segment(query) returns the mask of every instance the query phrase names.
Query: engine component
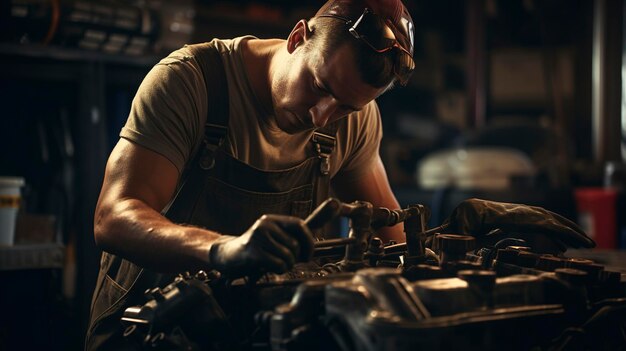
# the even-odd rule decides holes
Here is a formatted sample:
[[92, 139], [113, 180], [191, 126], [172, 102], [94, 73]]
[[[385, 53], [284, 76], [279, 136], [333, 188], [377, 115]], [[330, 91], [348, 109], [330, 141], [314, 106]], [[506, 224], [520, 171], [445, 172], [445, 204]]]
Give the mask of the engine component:
[[[233, 281], [215, 274], [182, 275], [165, 288], [149, 290], [146, 305], [126, 309], [122, 321], [127, 328], [125, 333], [141, 349], [178, 349], [335, 350], [399, 350], [423, 348], [449, 349], [466, 348], [527, 350], [575, 349], [617, 349], [626, 345], [626, 283], [618, 272], [607, 271], [603, 266], [588, 260], [536, 253], [520, 238], [504, 238], [491, 247], [477, 247], [474, 238], [455, 234], [435, 234], [443, 228], [426, 229], [429, 210], [420, 205], [393, 211], [362, 202], [345, 204], [330, 198], [305, 221], [312, 227], [319, 227], [336, 216], [348, 217], [351, 228], [348, 238], [316, 242], [316, 262], [296, 264], [293, 270], [284, 274], [267, 274], [257, 279], [240, 279]], [[407, 239], [406, 244], [385, 244], [373, 235], [373, 228], [404, 222]]]

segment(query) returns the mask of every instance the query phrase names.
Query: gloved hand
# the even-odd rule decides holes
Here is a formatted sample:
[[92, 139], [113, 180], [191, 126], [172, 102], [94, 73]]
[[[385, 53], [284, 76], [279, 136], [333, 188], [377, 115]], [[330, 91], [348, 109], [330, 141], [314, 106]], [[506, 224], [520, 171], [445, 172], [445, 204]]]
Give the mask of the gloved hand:
[[236, 277], [267, 272], [283, 273], [292, 268], [296, 261], [307, 261], [311, 259], [314, 247], [313, 235], [302, 219], [296, 217], [279, 215], [263, 215], [244, 233], [239, 237], [225, 235], [218, 239], [209, 248], [209, 262], [212, 268], [232, 277]]
[[[595, 242], [585, 234], [583, 230], [575, 223], [557, 214], [540, 207], [509, 203], [505, 203], [475, 199], [467, 199], [456, 207], [450, 217], [443, 222], [449, 226], [445, 232], [474, 236], [480, 246], [491, 245], [506, 237], [515, 237], [523, 239], [536, 251], [553, 253], [564, 252], [568, 247], [577, 248], [590, 248], [595, 247]], [[495, 229], [501, 229], [500, 234], [486, 235]]]

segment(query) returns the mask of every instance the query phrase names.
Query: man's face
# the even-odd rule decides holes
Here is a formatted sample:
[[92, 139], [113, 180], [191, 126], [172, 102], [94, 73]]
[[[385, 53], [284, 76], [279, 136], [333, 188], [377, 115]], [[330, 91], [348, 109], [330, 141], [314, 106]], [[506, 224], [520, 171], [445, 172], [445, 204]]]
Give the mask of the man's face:
[[[275, 72], [272, 84], [272, 98], [277, 124], [280, 129], [291, 134], [324, 126], [361, 109], [383, 92], [385, 88], [375, 88], [363, 82], [355, 65], [354, 54], [347, 45], [342, 45], [335, 51], [323, 57], [318, 48], [314, 47], [305, 50], [304, 46], [298, 48], [290, 54], [288, 61]], [[310, 40], [303, 45], [314, 45]]]

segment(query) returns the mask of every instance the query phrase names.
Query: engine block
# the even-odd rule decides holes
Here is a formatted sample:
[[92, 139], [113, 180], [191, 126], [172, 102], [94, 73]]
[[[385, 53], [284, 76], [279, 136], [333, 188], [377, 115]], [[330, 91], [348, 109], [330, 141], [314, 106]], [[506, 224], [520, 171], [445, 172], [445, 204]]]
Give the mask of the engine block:
[[[406, 350], [422, 348], [435, 349], [511, 349], [515, 350], [626, 349], [626, 283], [620, 273], [607, 270], [601, 265], [589, 260], [535, 252], [519, 238], [507, 238], [490, 247], [477, 247], [473, 237], [450, 234], [434, 234], [446, 228], [425, 229], [428, 210], [420, 205], [401, 210], [373, 209], [361, 203], [346, 205], [334, 203], [333, 210], [315, 211], [348, 216], [352, 224], [349, 238], [319, 244], [315, 262], [297, 264], [291, 272], [230, 280], [216, 272], [181, 275], [167, 287], [151, 291], [146, 305], [128, 308], [121, 319], [126, 328], [125, 334], [140, 349], [220, 350], [224, 349], [289, 350]], [[372, 235], [374, 227], [394, 224], [404, 220], [407, 233], [407, 244], [383, 243]], [[312, 218], [309, 223], [323, 222]], [[357, 212], [359, 218], [349, 217]]]

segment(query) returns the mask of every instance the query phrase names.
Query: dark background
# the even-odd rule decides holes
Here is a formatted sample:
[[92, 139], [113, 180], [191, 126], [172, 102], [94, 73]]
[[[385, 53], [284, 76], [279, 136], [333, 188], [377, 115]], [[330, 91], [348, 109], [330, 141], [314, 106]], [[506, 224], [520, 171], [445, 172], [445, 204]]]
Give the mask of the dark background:
[[[576, 220], [575, 189], [602, 185], [606, 162], [623, 160], [624, 131], [620, 132], [624, 1], [598, 0], [406, 0], [415, 24], [415, 52], [416, 70], [407, 87], [393, 89], [378, 99], [383, 118], [385, 134], [381, 151], [392, 185], [401, 203], [425, 203], [433, 208], [432, 224], [440, 222], [460, 200], [472, 196], [542, 205]], [[296, 21], [313, 15], [322, 1], [77, 1], [9, 0], [0, 5], [0, 175], [23, 176], [26, 180], [22, 214], [54, 215], [54, 242], [64, 245], [63, 268], [1, 271], [0, 349], [81, 349], [100, 255], [92, 239], [93, 214], [108, 154], [116, 142], [136, 90], [144, 75], [163, 56], [184, 44], [248, 34], [286, 38]], [[536, 165], [536, 176], [514, 182], [505, 189], [426, 187], [417, 178], [419, 162], [436, 151], [457, 146], [509, 147], [520, 152]], [[593, 112], [594, 62], [599, 62], [601, 110]], [[603, 123], [598, 137], [593, 135], [595, 117]]]

